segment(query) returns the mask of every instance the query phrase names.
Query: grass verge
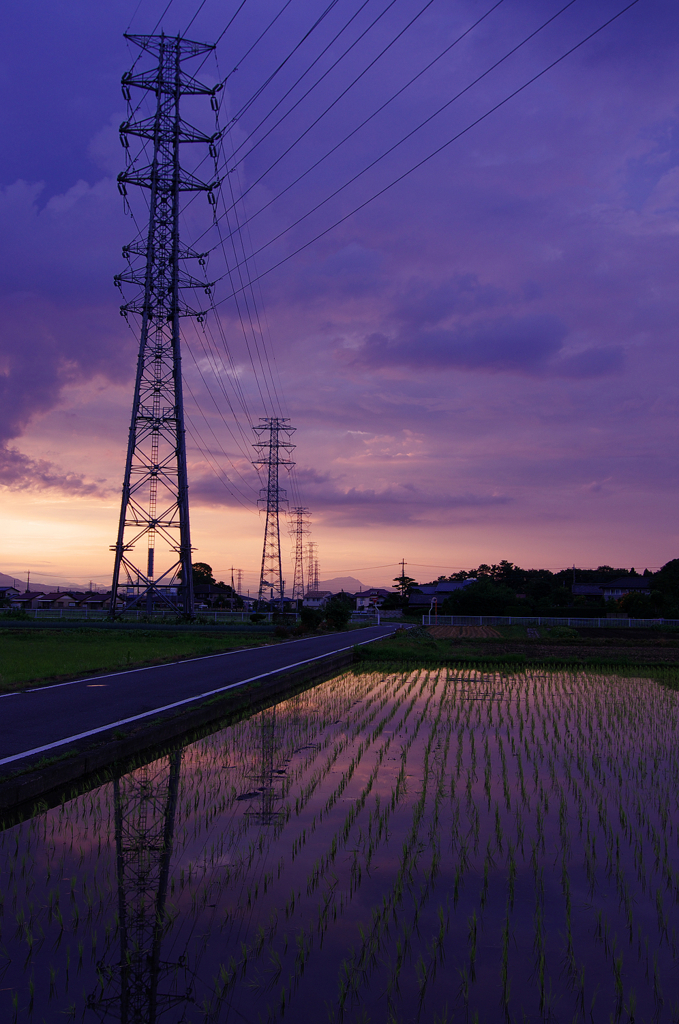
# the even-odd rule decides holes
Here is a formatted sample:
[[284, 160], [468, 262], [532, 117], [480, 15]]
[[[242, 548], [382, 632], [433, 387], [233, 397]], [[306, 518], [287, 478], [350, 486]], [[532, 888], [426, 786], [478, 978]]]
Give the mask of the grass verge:
[[4, 628], [0, 632], [0, 693], [107, 672], [112, 672], [238, 649], [261, 646], [273, 642], [273, 633], [233, 632], [222, 634], [194, 632], [158, 632], [151, 630], [99, 630], [90, 628], [54, 630]]

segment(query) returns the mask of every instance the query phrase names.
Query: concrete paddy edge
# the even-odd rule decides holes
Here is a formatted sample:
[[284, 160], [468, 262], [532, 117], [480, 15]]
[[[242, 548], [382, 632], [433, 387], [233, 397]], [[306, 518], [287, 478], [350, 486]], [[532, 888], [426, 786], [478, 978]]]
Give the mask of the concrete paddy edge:
[[3, 817], [0, 828], [9, 826], [14, 821], [71, 798], [84, 789], [92, 788], [161, 754], [163, 745], [184, 746], [219, 727], [220, 722], [225, 726], [305, 689], [353, 663], [354, 651], [350, 649], [320, 657], [302, 666], [275, 670], [262, 679], [233, 689], [222, 695], [187, 705], [179, 711], [168, 711], [125, 731], [130, 733], [123, 738], [113, 735], [120, 731], [114, 728], [99, 735], [94, 743], [90, 740], [76, 741], [49, 765], [30, 765], [41, 760], [37, 755], [16, 763], [20, 766], [0, 773], [0, 811]]

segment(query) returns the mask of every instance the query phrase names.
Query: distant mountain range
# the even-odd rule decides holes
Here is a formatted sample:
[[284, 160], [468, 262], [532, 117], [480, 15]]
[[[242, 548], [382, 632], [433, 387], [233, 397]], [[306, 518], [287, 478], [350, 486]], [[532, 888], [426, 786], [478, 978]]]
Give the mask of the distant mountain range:
[[[336, 577], [331, 579], [319, 581], [319, 589], [338, 593], [342, 591], [352, 594], [372, 588], [352, 576], [346, 577]], [[76, 584], [65, 581], [42, 582], [36, 573], [36, 577], [31, 576], [31, 591], [43, 590], [49, 592], [54, 591], [58, 587], [62, 590], [74, 589], [80, 591], [86, 591], [89, 587], [89, 581]], [[20, 591], [24, 591], [26, 587], [26, 577], [23, 573], [21, 577], [13, 577], [0, 571], [0, 586], [16, 586]], [[96, 585], [95, 590], [107, 590], [106, 586]]]
[[[85, 592], [89, 590], [89, 581], [77, 584], [63, 581], [58, 581], [44, 582], [32, 574], [30, 583], [31, 591], [35, 591], [40, 590], [48, 592], [56, 591], [57, 587], [61, 590], [76, 590], [80, 592]], [[22, 592], [26, 590], [26, 577], [23, 573], [21, 577], [13, 576], [0, 572], [0, 586], [13, 586]], [[95, 590], [107, 590], [106, 586], [95, 586]]]

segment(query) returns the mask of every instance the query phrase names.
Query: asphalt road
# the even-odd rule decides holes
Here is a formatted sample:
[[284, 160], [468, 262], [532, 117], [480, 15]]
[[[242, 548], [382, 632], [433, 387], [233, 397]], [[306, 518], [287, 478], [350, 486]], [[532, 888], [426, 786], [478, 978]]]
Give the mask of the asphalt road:
[[210, 696], [216, 691], [254, 678], [388, 635], [397, 627], [396, 622], [359, 630], [287, 642], [249, 650], [235, 651], [167, 664], [94, 677], [0, 696], [0, 765], [10, 763], [30, 754], [53, 751], [68, 742], [154, 714], [171, 706]]

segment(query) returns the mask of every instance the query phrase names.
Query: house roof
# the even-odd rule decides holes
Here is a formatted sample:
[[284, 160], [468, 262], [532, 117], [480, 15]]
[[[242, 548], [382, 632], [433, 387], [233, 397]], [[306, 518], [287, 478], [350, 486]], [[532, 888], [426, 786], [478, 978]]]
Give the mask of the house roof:
[[477, 582], [477, 578], [471, 578], [464, 580], [446, 580], [431, 584], [420, 585], [412, 589], [409, 596], [409, 604], [418, 606], [431, 603], [434, 598], [443, 600], [450, 594], [464, 588], [470, 584]]
[[333, 596], [332, 592], [327, 590], [320, 590], [316, 591], [308, 591], [306, 595], [306, 599], [319, 599], [325, 597], [329, 597]]
[[453, 592], [479, 581], [475, 578], [469, 578], [464, 580], [447, 580], [439, 582], [436, 587], [436, 594]]

